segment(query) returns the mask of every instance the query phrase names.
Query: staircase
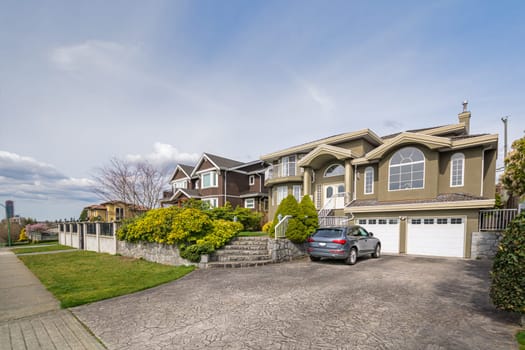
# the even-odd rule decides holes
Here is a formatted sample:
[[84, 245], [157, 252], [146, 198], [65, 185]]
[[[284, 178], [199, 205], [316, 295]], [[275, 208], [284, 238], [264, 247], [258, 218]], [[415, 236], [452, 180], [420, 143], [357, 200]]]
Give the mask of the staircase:
[[272, 262], [268, 249], [268, 237], [236, 237], [227, 245], [211, 254], [207, 266], [209, 268], [232, 268], [243, 267], [260, 266], [268, 264]]

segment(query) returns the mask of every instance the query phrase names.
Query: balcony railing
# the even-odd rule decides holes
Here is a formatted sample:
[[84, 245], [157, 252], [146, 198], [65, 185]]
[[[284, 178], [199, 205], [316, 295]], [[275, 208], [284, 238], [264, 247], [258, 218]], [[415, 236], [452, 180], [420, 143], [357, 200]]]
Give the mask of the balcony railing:
[[269, 180], [279, 178], [289, 177], [296, 176], [300, 176], [304, 173], [304, 169], [297, 166], [294, 162], [286, 164], [278, 164], [272, 165], [266, 169], [265, 174], [265, 180]]
[[479, 215], [479, 231], [504, 231], [510, 223], [518, 214], [518, 209], [495, 209], [491, 210], [480, 210]]

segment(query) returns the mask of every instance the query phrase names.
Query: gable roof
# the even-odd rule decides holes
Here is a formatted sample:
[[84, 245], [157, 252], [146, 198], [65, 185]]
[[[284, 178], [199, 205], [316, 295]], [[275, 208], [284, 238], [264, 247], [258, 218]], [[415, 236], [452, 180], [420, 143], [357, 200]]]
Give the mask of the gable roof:
[[179, 164], [178, 164], [173, 174], [170, 178], [169, 182], [170, 182], [174, 181], [176, 176], [179, 171], [181, 171], [185, 174], [188, 179], [191, 179], [191, 177], [194, 167], [189, 165]]
[[191, 175], [194, 176], [198, 172], [200, 167], [205, 160], [209, 161], [217, 170], [226, 170], [243, 165], [244, 163], [231, 159], [215, 155], [208, 153], [203, 153], [197, 163], [193, 170]]

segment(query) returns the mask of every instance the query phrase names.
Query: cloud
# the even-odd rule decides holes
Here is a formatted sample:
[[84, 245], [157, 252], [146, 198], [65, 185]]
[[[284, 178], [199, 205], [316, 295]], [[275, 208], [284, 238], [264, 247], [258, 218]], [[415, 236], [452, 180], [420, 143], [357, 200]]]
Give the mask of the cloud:
[[136, 47], [132, 47], [109, 41], [93, 40], [88, 40], [82, 43], [73, 45], [56, 47], [51, 50], [50, 57], [51, 62], [58, 68], [67, 71], [78, 71], [87, 68], [94, 68], [106, 71], [113, 71], [119, 69], [123, 62], [133, 56], [138, 51]]
[[86, 202], [92, 202], [95, 198], [92, 189], [94, 184], [92, 180], [81, 178], [71, 178], [66, 176], [60, 172], [53, 166], [36, 160], [32, 158], [5, 151], [0, 151], [0, 195], [16, 201], [17, 199], [48, 200], [76, 200]]
[[172, 145], [159, 142], [155, 142], [153, 147], [154, 151], [151, 153], [144, 155], [137, 154], [127, 155], [126, 158], [132, 162], [147, 161], [155, 165], [163, 167], [172, 167], [176, 164], [180, 163], [187, 164], [192, 164], [196, 162], [199, 158], [199, 154], [195, 153], [188, 153], [182, 152]]

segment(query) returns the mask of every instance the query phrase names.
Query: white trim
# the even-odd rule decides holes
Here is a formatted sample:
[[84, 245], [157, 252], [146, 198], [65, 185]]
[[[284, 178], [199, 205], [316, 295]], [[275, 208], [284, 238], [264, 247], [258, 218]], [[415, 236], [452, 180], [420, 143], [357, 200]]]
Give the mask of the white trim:
[[[399, 149], [391, 155], [388, 164], [388, 181], [387, 186], [388, 192], [404, 191], [413, 190], [420, 190], [425, 188], [426, 158], [424, 152], [417, 147], [413, 146], [407, 146]], [[418, 161], [413, 161], [408, 164], [418, 164], [423, 163], [423, 172], [422, 187], [414, 187], [406, 188], [392, 189], [390, 188], [391, 182], [391, 176], [392, 160], [394, 156], [403, 150], [408, 148], [412, 148], [420, 152], [424, 160]], [[396, 167], [401, 167], [406, 164], [401, 163], [393, 165]], [[401, 184], [401, 178], [400, 180], [400, 186]], [[401, 172], [400, 175], [401, 177]]]
[[[342, 164], [338, 163], [333, 163], [328, 166], [323, 173], [323, 178], [329, 178], [333, 177], [344, 176], [345, 174], [345, 168]], [[341, 174], [333, 175], [327, 175], [328, 170], [332, 168], [339, 168], [339, 167], [343, 169], [342, 173]]]
[[378, 205], [372, 206], [354, 206], [345, 208], [345, 212], [352, 213], [381, 212], [411, 211], [430, 210], [464, 209], [492, 208], [495, 203], [495, 199], [487, 199], [485, 200], [453, 201], [447, 202], [435, 202], [421, 203], [399, 204]]
[[249, 186], [251, 186], [255, 185], [255, 175], [249, 175]]
[[[244, 207], [250, 209], [255, 209], [255, 198], [248, 198], [244, 199]], [[250, 207], [248, 204], [250, 201], [252, 204]]]
[[[464, 185], [464, 181], [465, 161], [465, 157], [463, 153], [459, 152], [452, 154], [450, 161], [450, 187], [463, 187]], [[460, 184], [453, 184], [454, 176], [454, 165], [455, 160], [461, 160], [461, 175]]]
[[210, 204], [210, 208], [214, 208], [218, 207], [219, 200], [218, 197], [206, 197], [201, 199], [202, 202], [206, 202]]

